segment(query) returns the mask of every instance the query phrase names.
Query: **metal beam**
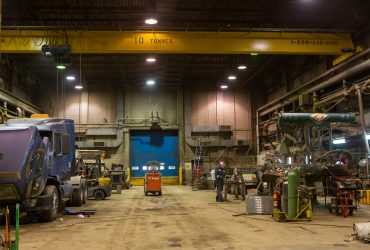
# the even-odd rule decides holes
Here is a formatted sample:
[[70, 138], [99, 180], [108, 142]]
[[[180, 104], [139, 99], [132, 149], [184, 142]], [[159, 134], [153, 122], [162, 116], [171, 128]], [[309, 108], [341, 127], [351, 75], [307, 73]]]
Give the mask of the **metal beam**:
[[270, 54], [299, 54], [332, 55], [340, 55], [349, 50], [353, 49], [352, 41], [349, 34], [313, 33], [283, 32], [164, 32], [160, 31], [146, 32], [111, 31], [65, 31], [25, 30], [2, 30], [0, 36], [0, 53], [40, 53], [42, 44], [55, 45], [59, 45], [70, 44], [72, 48], [72, 53], [84, 53], [88, 54], [111, 53], [176, 53], [199, 54], [247, 54], [251, 53]]

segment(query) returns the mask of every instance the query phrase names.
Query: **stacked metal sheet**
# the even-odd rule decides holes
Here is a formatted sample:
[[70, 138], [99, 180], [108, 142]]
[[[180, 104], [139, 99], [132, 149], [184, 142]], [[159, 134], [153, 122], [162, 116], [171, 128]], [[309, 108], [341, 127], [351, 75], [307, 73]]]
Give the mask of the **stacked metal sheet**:
[[249, 214], [271, 214], [274, 206], [273, 199], [273, 197], [271, 196], [250, 195], [249, 195], [246, 195], [246, 213]]

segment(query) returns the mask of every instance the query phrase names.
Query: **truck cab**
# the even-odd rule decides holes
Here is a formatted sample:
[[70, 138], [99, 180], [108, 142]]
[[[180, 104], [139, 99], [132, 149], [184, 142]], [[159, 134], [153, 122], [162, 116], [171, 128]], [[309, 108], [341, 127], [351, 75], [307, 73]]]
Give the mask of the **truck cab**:
[[74, 121], [69, 119], [47, 118], [22, 118], [8, 120], [5, 125], [0, 126], [0, 206], [20, 204], [22, 209], [26, 211], [38, 211], [42, 220], [47, 221], [55, 220], [57, 212], [61, 210], [63, 201], [69, 200], [78, 205], [82, 204], [81, 200], [84, 200], [84, 184], [82, 179], [77, 177], [79, 179], [71, 182], [71, 177], [75, 175], [76, 171], [74, 162], [75, 158], [75, 148], [74, 125]]

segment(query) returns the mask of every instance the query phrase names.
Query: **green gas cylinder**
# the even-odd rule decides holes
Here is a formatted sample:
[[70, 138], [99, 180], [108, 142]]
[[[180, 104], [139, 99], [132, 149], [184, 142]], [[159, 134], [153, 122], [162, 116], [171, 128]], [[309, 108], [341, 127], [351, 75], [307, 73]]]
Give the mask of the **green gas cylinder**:
[[299, 185], [300, 179], [300, 172], [298, 168], [295, 168], [295, 169], [289, 172], [288, 175], [288, 219], [294, 219], [297, 215], [297, 189]]

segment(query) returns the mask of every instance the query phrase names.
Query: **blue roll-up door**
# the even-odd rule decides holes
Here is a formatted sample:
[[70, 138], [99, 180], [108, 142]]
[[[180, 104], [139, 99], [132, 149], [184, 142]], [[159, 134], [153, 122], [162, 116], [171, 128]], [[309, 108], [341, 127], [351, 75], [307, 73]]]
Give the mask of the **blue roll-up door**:
[[178, 140], [178, 130], [130, 130], [130, 162], [131, 178], [142, 178], [145, 176], [147, 163], [151, 161], [156, 161], [161, 163], [161, 171], [162, 177], [174, 178], [178, 179], [179, 155], [178, 151], [179, 147]]

